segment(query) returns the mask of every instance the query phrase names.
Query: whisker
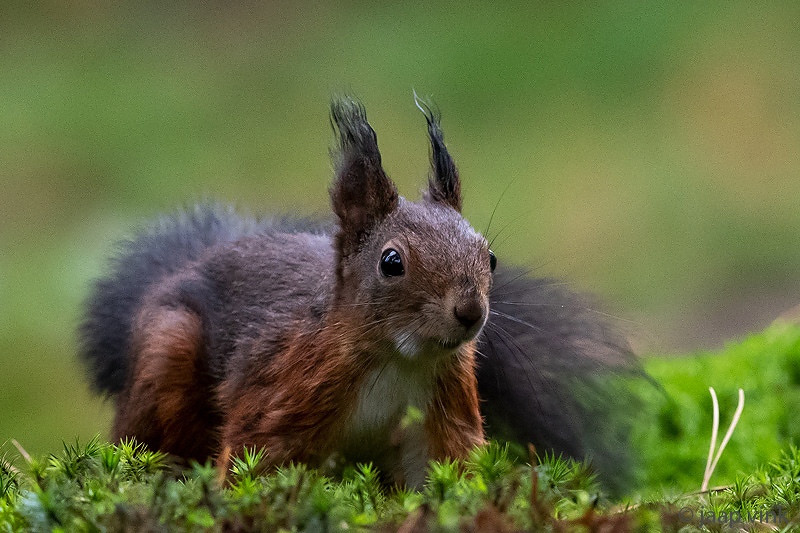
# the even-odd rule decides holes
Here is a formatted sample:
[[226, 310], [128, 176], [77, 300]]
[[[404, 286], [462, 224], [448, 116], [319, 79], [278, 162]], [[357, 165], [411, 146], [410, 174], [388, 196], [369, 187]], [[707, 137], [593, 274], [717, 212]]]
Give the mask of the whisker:
[[[405, 338], [398, 347], [398, 349], [402, 350], [410, 340], [425, 326], [425, 322], [421, 320], [419, 324], [414, 330], [407, 334]], [[414, 324], [413, 320], [410, 324]]]
[[531, 274], [542, 266], [521, 271], [520, 273], [510, 279], [504, 280], [503, 284], [499, 286], [493, 286], [491, 290], [492, 293], [505, 287], [514, 282]]
[[512, 290], [510, 289], [500, 293], [490, 292], [491, 303], [494, 303], [508, 300], [503, 299], [514, 296], [518, 296], [520, 292], [526, 292], [530, 293], [536, 290], [548, 289], [548, 288], [569, 286], [568, 282], [555, 281], [551, 283], [543, 283], [539, 285], [529, 286], [519, 290]]
[[516, 177], [511, 179], [501, 193], [490, 215], [490, 218], [487, 224], [486, 229], [483, 233], [483, 235], [488, 235], [489, 230], [496, 211], [500, 204], [504, 196], [511, 186], [517, 179]]
[[640, 326], [641, 324], [637, 321], [608, 313], [597, 309], [582, 305], [555, 304], [544, 302], [517, 302], [498, 300], [492, 300], [490, 304], [497, 305], [522, 306], [525, 307], [549, 307], [565, 309], [569, 309], [589, 312], [597, 314], [604, 317], [613, 319], [617, 321], [629, 323], [633, 325]]
[[[494, 372], [496, 388], [499, 391], [501, 387], [500, 382], [500, 373], [502, 373], [504, 379], [507, 379], [504, 367], [500, 365], [492, 365]], [[483, 338], [485, 339], [493, 353], [496, 354], [497, 352], [492, 339], [490, 335], [488, 335], [489, 330], [487, 325], [487, 334]], [[488, 360], [488, 356], [485, 358]]]
[[595, 313], [599, 315], [619, 321], [628, 323], [636, 326], [641, 327], [642, 325], [641, 323], [635, 320], [626, 318], [608, 313], [600, 310], [587, 307], [584, 307], [583, 309], [590, 312]]
[[349, 325], [343, 325], [339, 323], [334, 324], [334, 326], [344, 326], [342, 332], [334, 340], [345, 340], [353, 334], [356, 334], [358, 338], [362, 338], [376, 330], [380, 326], [390, 321], [392, 317], [386, 317], [362, 324], [359, 325], [354, 328]]
[[344, 304], [338, 304], [342, 307], [366, 307], [377, 306], [383, 303], [387, 302], [391, 300], [388, 296], [383, 298], [379, 298], [369, 302], [364, 302]]
[[517, 223], [522, 218], [528, 214], [524, 213], [517, 216], [511, 221], [503, 226], [491, 239], [489, 243], [489, 247], [491, 248], [496, 240], [503, 232]]
[[[494, 324], [495, 332], [498, 333], [497, 338], [506, 348], [507, 352], [515, 359], [519, 368], [525, 376], [533, 396], [537, 403], [537, 407], [541, 410], [542, 406], [538, 394], [537, 388], [533, 384], [528, 369], [530, 367], [536, 372], [544, 383], [549, 383], [534, 365], [526, 365], [525, 362], [530, 362], [530, 357], [517, 342], [514, 336], [498, 325]], [[499, 333], [505, 334], [506, 338], [503, 338]], [[508, 379], [504, 372], [504, 379]], [[500, 388], [498, 375], [498, 389]]]
[[385, 370], [392, 358], [386, 357], [378, 373], [373, 380], [371, 385], [366, 395], [368, 397], [371, 395], [381, 376]]
[[571, 306], [564, 304], [557, 304], [542, 302], [521, 302], [499, 301], [495, 300], [490, 303], [496, 305], [524, 306], [527, 307], [551, 307], [562, 308], [585, 309], [580, 306]]
[[544, 332], [545, 330], [540, 327], [523, 320], [517, 318], [511, 315], [494, 310], [490, 310], [490, 314], [502, 317], [519, 324], [524, 325], [538, 332]]
[[[531, 357], [516, 340], [515, 336], [504, 328], [497, 324], [493, 324], [497, 331], [503, 333], [526, 362], [530, 363], [530, 367], [539, 377], [539, 382], [547, 387], [553, 396], [562, 402], [566, 401], [556, 385], [556, 381], [550, 378], [540, 370]], [[531, 385], [535, 396], [538, 390]], [[530, 385], [530, 377], [526, 375], [526, 378]], [[558, 344], [565, 344], [562, 339]], [[541, 406], [537, 396], [537, 402]], [[520, 359], [515, 356], [518, 362]], [[503, 343], [507, 346], [509, 344]]]

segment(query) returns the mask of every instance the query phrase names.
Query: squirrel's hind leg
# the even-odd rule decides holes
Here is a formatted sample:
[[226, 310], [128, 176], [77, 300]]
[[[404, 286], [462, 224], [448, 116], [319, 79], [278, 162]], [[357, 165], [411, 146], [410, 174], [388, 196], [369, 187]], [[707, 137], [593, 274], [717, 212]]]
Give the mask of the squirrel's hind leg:
[[213, 393], [214, 385], [207, 367], [202, 322], [198, 315], [184, 307], [154, 305], [150, 307], [146, 305], [135, 319], [131, 341], [131, 357], [133, 365], [125, 387], [118, 399], [113, 435], [116, 440], [133, 437], [149, 446], [185, 458], [203, 461], [217, 450], [219, 415], [214, 407]]

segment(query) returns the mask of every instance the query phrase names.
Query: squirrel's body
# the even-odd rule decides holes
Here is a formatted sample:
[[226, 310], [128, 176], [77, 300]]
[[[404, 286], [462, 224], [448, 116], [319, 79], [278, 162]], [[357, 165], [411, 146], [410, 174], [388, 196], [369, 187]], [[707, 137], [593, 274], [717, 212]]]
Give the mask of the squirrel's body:
[[[220, 466], [245, 447], [265, 448], [272, 465], [296, 460], [318, 465], [338, 457], [376, 464], [395, 481], [421, 486], [428, 460], [463, 457], [485, 438], [478, 393], [479, 382], [490, 429], [578, 456], [588, 449], [574, 434], [588, 410], [548, 389], [560, 382], [550, 371], [576, 367], [586, 374], [603, 365], [613, 367], [629, 361], [623, 343], [599, 322], [589, 320], [578, 298], [545, 282], [531, 281], [512, 270], [493, 274], [495, 261], [484, 238], [461, 217], [460, 183], [433, 113], [426, 113], [433, 150], [433, 171], [424, 201], [414, 203], [401, 198], [381, 168], [375, 137], [359, 104], [339, 101], [331, 109], [342, 152], [331, 194], [337, 225], [317, 229], [301, 222], [259, 222], [210, 205], [162, 221], [161, 225], [138, 236], [116, 261], [113, 275], [98, 283], [83, 330], [85, 357], [93, 367], [96, 387], [117, 397], [114, 438], [132, 436], [156, 448], [187, 458], [219, 457]], [[512, 300], [492, 296], [490, 319], [491, 283], [498, 289], [519, 288]], [[559, 428], [541, 428], [557, 411], [566, 415]], [[488, 360], [476, 370], [477, 352]], [[422, 414], [422, 421], [407, 416], [413, 410]]]

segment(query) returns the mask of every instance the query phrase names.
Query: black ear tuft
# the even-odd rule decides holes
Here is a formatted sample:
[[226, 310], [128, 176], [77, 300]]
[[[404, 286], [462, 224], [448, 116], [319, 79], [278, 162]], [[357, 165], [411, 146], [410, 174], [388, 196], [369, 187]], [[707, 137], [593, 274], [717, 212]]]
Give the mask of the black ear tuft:
[[331, 124], [338, 141], [338, 150], [334, 160], [337, 174], [330, 193], [333, 210], [340, 220], [340, 231], [338, 237], [340, 251], [347, 255], [353, 252], [364, 234], [368, 232], [396, 208], [398, 201], [398, 194], [395, 186], [382, 169], [376, 134], [367, 121], [365, 109], [360, 103], [349, 97], [333, 99], [331, 106]]
[[431, 175], [429, 179], [429, 185], [426, 197], [429, 200], [445, 204], [460, 212], [462, 204], [460, 178], [455, 164], [444, 143], [442, 131], [440, 125], [441, 116], [438, 110], [422, 100], [414, 93], [415, 102], [417, 106], [425, 115], [431, 144]]
[[[376, 134], [368, 123], [364, 106], [359, 101], [347, 96], [333, 99], [331, 103], [330, 116], [331, 125], [337, 138], [339, 156], [344, 157], [351, 153], [355, 153], [374, 158], [380, 163], [380, 155], [378, 150]], [[339, 159], [338, 165], [344, 162]]]

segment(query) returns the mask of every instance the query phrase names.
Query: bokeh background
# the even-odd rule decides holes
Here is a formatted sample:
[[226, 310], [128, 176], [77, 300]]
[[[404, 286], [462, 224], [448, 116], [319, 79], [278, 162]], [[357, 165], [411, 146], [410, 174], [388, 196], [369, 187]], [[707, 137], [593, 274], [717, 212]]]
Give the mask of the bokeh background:
[[538, 274], [567, 278], [576, 289], [594, 291], [631, 334], [640, 352], [675, 353], [718, 346], [759, 329], [800, 301], [800, 3], [676, 2], [665, 5], [634, 1], [581, 3], [541, 2], [238, 2], [111, 3], [86, 0], [0, 6], [0, 445], [14, 437], [34, 455], [57, 450], [62, 441], [107, 434], [112, 405], [89, 394], [77, 354], [75, 330], [91, 280], [101, 274], [115, 242], [156, 214], [203, 199], [219, 199], [256, 212], [326, 214], [330, 174], [327, 105], [330, 95], [349, 91], [363, 99], [378, 136], [387, 169], [405, 195], [415, 196], [428, 169], [424, 119], [413, 105], [412, 90], [433, 98], [443, 112], [446, 140], [462, 171], [466, 216], [482, 230], [495, 210], [490, 232], [499, 261], [530, 266]]

